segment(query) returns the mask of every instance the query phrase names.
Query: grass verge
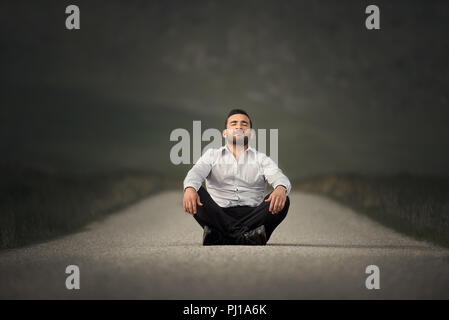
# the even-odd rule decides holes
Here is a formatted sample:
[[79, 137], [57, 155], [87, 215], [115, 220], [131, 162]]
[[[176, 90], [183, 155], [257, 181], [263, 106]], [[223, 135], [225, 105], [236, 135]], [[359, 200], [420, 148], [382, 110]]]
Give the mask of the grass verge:
[[162, 177], [140, 172], [124, 172], [105, 174], [76, 174], [47, 171], [21, 167], [0, 168], [2, 175], [0, 183], [0, 249], [11, 248], [49, 239], [78, 230], [89, 223], [151, 194], [171, 186], [169, 182]]
[[326, 175], [301, 179], [295, 183], [295, 189], [306, 192], [315, 193], [327, 196], [353, 209], [359, 213], [366, 214], [374, 220], [405, 234], [421, 240], [427, 240], [441, 246], [449, 247], [449, 177], [436, 177], [416, 176], [405, 174], [390, 176], [368, 176], [349, 174], [340, 174], [336, 175]]

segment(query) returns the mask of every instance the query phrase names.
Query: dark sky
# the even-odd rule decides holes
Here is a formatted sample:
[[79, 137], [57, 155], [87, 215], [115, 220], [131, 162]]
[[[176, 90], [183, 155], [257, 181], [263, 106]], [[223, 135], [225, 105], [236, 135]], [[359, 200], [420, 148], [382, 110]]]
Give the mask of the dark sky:
[[[449, 172], [449, 69], [448, 65], [449, 43], [449, 3], [444, 1], [375, 1], [381, 12], [381, 31], [368, 31], [365, 27], [365, 7], [372, 2], [348, 1], [2, 1], [0, 5], [1, 37], [1, 91], [0, 149], [2, 161], [75, 170], [143, 169], [183, 176], [189, 166], [173, 166], [169, 160], [169, 152], [174, 143], [169, 141], [170, 131], [181, 126], [192, 132], [192, 120], [203, 120], [203, 128], [220, 128], [229, 109], [240, 106], [250, 113], [257, 128], [279, 128], [279, 163], [291, 178], [333, 172], [444, 174]], [[65, 6], [76, 3], [81, 9], [81, 29], [73, 32], [65, 29]]]

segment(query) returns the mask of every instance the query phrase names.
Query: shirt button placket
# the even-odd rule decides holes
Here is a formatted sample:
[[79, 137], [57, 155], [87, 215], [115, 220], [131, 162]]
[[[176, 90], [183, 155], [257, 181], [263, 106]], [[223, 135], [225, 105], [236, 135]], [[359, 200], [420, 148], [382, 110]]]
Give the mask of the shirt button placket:
[[[238, 204], [240, 199], [238, 193], [238, 188], [237, 184], [234, 185], [235, 189], [235, 192], [237, 204]], [[236, 161], [235, 163], [234, 168], [234, 173], [236, 178], [238, 174], [238, 165]]]

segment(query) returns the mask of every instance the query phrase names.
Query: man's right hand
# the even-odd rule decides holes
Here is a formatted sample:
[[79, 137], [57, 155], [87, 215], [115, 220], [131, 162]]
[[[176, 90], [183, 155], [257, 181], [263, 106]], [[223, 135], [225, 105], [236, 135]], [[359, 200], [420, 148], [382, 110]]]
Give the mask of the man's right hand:
[[196, 205], [203, 206], [203, 205], [200, 201], [200, 197], [195, 189], [191, 187], [187, 187], [184, 192], [183, 203], [183, 207], [185, 212], [190, 214], [193, 215], [197, 213], [197, 209]]

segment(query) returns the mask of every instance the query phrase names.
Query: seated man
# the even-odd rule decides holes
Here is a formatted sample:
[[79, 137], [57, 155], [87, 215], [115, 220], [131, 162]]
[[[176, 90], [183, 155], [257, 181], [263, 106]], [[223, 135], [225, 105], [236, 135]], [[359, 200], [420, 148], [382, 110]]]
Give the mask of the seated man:
[[[291, 187], [289, 180], [278, 167], [276, 163], [266, 155], [248, 146], [248, 142], [251, 132], [252, 123], [247, 113], [243, 110], [235, 109], [230, 112], [225, 123], [225, 129], [222, 134], [226, 141], [226, 145], [218, 149], [208, 149], [188, 173], [184, 181], [184, 192], [183, 205], [185, 212], [191, 214], [204, 229], [203, 245], [221, 245], [226, 244], [249, 245], [265, 245], [274, 230], [286, 216], [289, 206], [289, 194]], [[266, 181], [271, 184], [274, 190], [264, 198]], [[201, 185], [205, 179], [207, 191]]]

